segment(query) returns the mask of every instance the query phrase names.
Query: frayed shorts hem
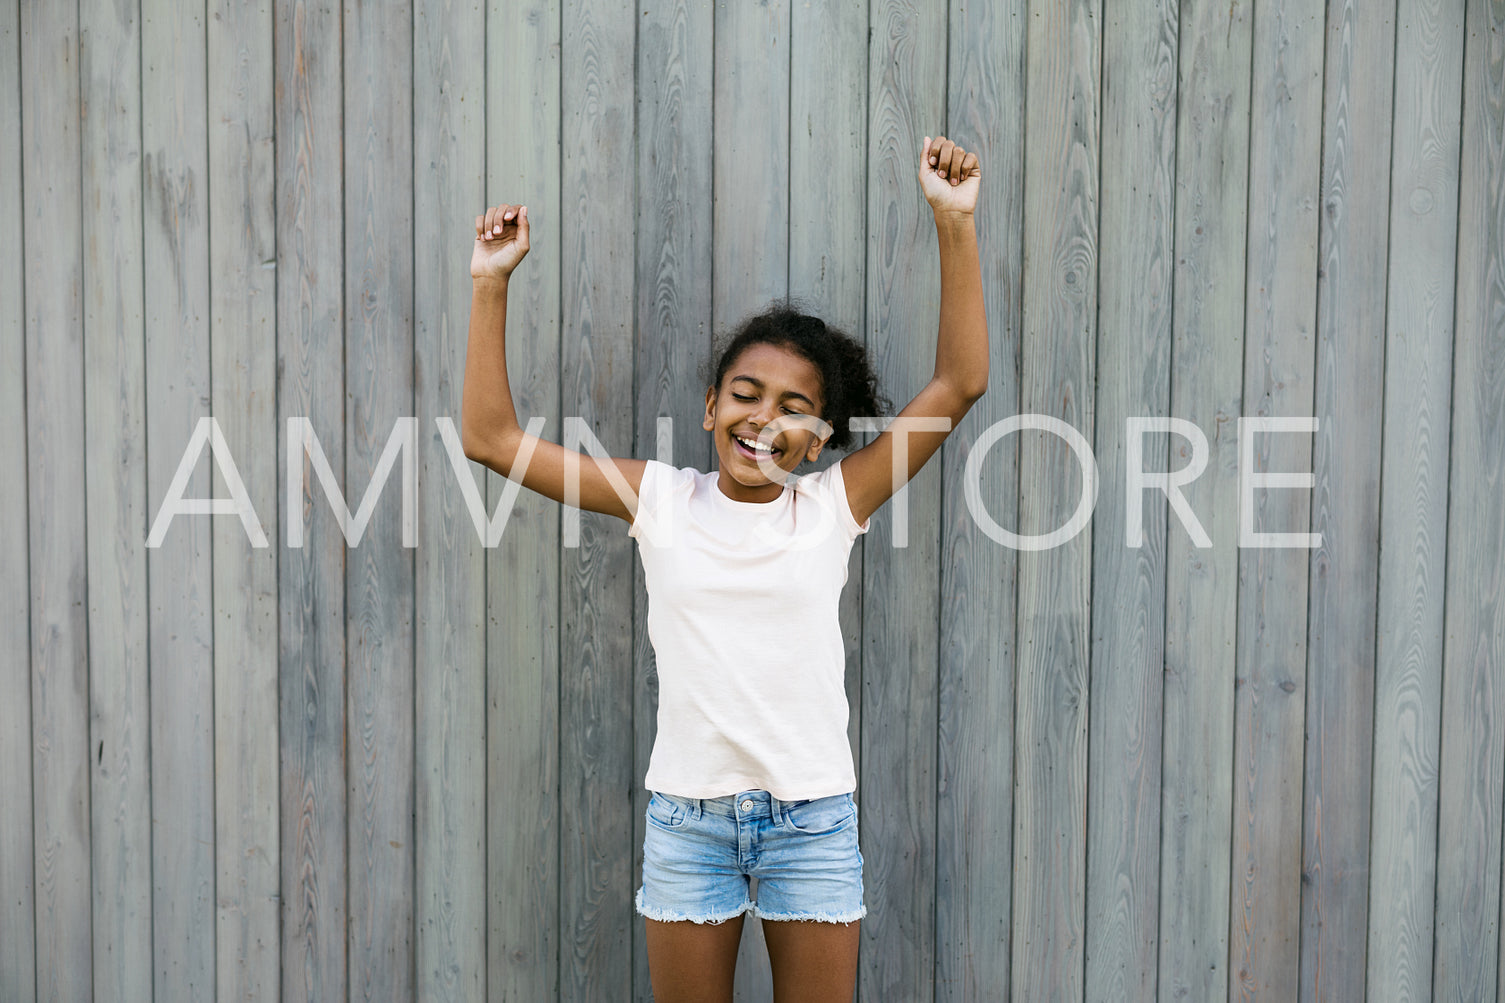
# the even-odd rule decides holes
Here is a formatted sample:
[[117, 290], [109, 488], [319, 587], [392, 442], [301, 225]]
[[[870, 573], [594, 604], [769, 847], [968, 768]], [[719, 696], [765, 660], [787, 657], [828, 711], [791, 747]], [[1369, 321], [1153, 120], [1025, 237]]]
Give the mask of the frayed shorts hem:
[[755, 904], [749, 900], [732, 910], [720, 913], [710, 913], [693, 915], [645, 906], [643, 889], [639, 887], [635, 902], [636, 911], [646, 918], [662, 922], [690, 921], [699, 924], [717, 925], [735, 918], [755, 909]]
[[868, 909], [864, 906], [857, 910], [832, 914], [823, 912], [811, 914], [777, 913], [761, 910], [753, 903], [751, 912], [761, 920], [772, 921], [810, 921], [830, 923], [850, 923], [866, 917]]

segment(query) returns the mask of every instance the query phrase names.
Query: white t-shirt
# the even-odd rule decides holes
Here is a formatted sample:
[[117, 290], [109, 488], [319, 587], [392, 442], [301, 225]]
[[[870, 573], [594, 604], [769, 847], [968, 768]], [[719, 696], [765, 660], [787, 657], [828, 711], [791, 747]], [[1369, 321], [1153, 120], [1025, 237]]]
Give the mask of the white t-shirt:
[[855, 523], [846, 495], [839, 463], [787, 482], [780, 498], [768, 503], [738, 502], [718, 488], [719, 475], [649, 460], [643, 474], [638, 511], [628, 534], [637, 540], [649, 594], [648, 631], [655, 651], [659, 683], [657, 733], [645, 780], [647, 789], [686, 797], [711, 798], [753, 789], [766, 790], [781, 800], [812, 799], [855, 791], [856, 777], [846, 730], [849, 712], [844, 687], [845, 657], [837, 607], [853, 541], [870, 527]]

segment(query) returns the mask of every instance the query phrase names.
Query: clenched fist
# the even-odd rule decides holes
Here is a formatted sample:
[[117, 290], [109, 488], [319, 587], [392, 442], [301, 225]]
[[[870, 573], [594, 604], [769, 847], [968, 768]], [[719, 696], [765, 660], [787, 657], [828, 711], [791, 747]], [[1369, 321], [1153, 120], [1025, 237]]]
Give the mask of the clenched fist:
[[945, 212], [973, 213], [980, 187], [980, 170], [977, 157], [943, 137], [937, 137], [933, 140], [926, 136], [918, 178], [927, 201], [937, 214]]
[[482, 216], [476, 216], [476, 237], [471, 264], [472, 279], [506, 279], [529, 251], [529, 229], [526, 206], [503, 204], [491, 208]]

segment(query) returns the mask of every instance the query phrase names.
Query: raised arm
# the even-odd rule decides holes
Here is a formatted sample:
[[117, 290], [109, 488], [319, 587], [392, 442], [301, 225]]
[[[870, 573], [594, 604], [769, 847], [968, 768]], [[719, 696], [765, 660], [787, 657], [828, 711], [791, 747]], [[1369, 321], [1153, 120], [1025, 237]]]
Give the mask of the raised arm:
[[[862, 523], [921, 469], [988, 386], [989, 347], [979, 256], [973, 214], [980, 186], [980, 169], [976, 157], [942, 137], [926, 138], [919, 174], [923, 192], [933, 211], [938, 235], [941, 287], [935, 370], [931, 380], [901, 411], [895, 423], [872, 442], [840, 461], [849, 503], [856, 521]], [[948, 419], [946, 431], [905, 429], [906, 418]], [[902, 462], [896, 470], [897, 428], [907, 434]]]
[[[526, 207], [503, 204], [476, 218], [476, 238], [471, 265], [473, 291], [464, 381], [461, 426], [462, 442], [466, 456], [552, 499], [632, 521], [645, 461], [625, 458], [595, 458], [527, 434], [518, 422], [506, 370], [505, 335], [508, 284], [513, 271], [529, 250], [529, 228]], [[570, 484], [579, 484], [579, 501], [567, 497]]]

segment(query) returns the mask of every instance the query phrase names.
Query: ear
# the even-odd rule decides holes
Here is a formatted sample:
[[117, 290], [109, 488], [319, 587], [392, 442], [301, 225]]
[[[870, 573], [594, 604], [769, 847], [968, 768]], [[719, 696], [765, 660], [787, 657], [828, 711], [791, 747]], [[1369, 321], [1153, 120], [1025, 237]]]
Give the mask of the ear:
[[706, 392], [705, 413], [703, 420], [703, 429], [711, 432], [714, 428], [716, 391], [715, 387], [709, 387]]
[[810, 462], [816, 461], [820, 454], [824, 446], [829, 440], [829, 436], [812, 441], [807, 450], [805, 459]]

